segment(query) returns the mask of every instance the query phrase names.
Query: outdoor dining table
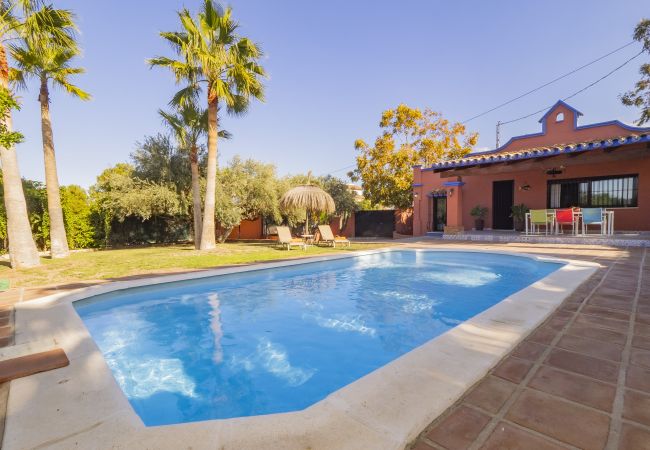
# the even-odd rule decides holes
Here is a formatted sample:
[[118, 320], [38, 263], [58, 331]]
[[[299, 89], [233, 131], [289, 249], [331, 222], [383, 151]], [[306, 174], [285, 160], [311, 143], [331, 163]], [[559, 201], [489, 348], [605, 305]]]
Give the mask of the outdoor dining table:
[[314, 241], [315, 235], [311, 234], [302, 234], [300, 237], [303, 239], [306, 245], [313, 245]]
[[[603, 209], [602, 217], [603, 221], [603, 234], [610, 235], [614, 235], [614, 211]], [[555, 219], [555, 210], [548, 210], [547, 214], [549, 217], [549, 221], [554, 229], [556, 234], [559, 234], [559, 225]], [[582, 222], [582, 211], [574, 211], [573, 213], [576, 226], [577, 234], [579, 234], [580, 226], [579, 224]], [[525, 216], [525, 226], [526, 234], [531, 234], [530, 211]]]

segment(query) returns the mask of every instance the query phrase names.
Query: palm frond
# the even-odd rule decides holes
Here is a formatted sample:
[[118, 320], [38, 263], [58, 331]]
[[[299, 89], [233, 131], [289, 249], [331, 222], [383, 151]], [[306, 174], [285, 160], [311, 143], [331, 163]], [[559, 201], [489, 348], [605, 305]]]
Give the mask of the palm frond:
[[151, 67], [157, 66], [166, 67], [171, 67], [174, 63], [178, 62], [177, 61], [168, 57], [162, 56], [157, 56], [155, 57], [146, 59], [146, 63]]
[[73, 75], [83, 74], [87, 71], [83, 68], [79, 67], [62, 67], [55, 71], [58, 74], [63, 77], [67, 77]]
[[91, 95], [77, 86], [73, 84], [68, 81], [66, 75], [55, 74], [52, 78], [54, 85], [63, 89], [71, 95], [85, 101], [91, 100]]
[[173, 59], [163, 56], [158, 56], [147, 60], [146, 63], [152, 68], [157, 66], [160, 67], [165, 67], [169, 69], [174, 76], [177, 83], [179, 83], [185, 80], [196, 80], [199, 74], [197, 72], [195, 67], [185, 62]]
[[12, 57], [16, 66], [20, 69], [24, 71], [30, 72], [34, 70], [34, 66], [38, 63], [38, 59], [35, 54], [25, 47], [15, 43], [13, 43], [7, 46], [9, 53]]
[[0, 0], [0, 40], [5, 41], [10, 38], [20, 27], [22, 23], [15, 13], [15, 3], [8, 0]]
[[172, 48], [177, 53], [179, 53], [183, 46], [186, 45], [188, 37], [186, 33], [178, 32], [159, 32], [160, 36], [167, 41], [167, 42]]
[[169, 103], [170, 106], [181, 107], [187, 104], [195, 102], [199, 97], [201, 90], [198, 85], [190, 85], [183, 88], [176, 92], [172, 98]]
[[26, 77], [26, 73], [23, 71], [12, 67], [9, 70], [9, 81], [12, 85], [17, 87], [18, 89], [25, 90], [27, 89]]
[[233, 101], [232, 105], [227, 105], [227, 111], [229, 115], [237, 117], [245, 115], [248, 111], [250, 106], [250, 100], [249, 96], [237, 94], [233, 96]]
[[74, 22], [75, 16], [71, 11], [63, 9], [56, 9], [49, 5], [44, 5], [38, 10], [34, 9], [37, 2], [23, 2], [32, 4], [23, 8], [24, 20], [20, 33], [24, 39], [39, 41], [46, 37], [54, 44], [62, 47], [73, 48], [77, 47], [75, 36], [76, 32], [76, 26]]
[[174, 113], [169, 112], [162, 110], [158, 110], [159, 114], [163, 119], [163, 123], [173, 132], [180, 147], [186, 148], [187, 146], [185, 129], [184, 128], [182, 118], [178, 115]]

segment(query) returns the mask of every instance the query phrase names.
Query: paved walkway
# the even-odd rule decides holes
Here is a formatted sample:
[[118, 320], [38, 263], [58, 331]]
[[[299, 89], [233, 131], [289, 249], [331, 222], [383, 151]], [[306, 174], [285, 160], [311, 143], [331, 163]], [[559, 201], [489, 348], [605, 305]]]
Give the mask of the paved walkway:
[[[579, 288], [548, 321], [536, 330], [458, 402], [423, 431], [411, 448], [418, 450], [445, 449], [619, 449], [623, 450], [650, 449], [650, 257], [644, 249], [559, 248], [516, 245], [516, 251], [553, 254], [594, 260], [604, 265], [597, 274]], [[501, 249], [505, 246], [480, 245], [488, 248]], [[468, 247], [457, 243], [456, 248]]]

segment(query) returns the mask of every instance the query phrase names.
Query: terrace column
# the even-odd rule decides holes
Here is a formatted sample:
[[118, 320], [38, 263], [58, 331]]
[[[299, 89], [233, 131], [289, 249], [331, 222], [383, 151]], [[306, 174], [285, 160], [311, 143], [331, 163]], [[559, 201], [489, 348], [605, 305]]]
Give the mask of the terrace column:
[[444, 234], [459, 234], [464, 231], [463, 218], [462, 186], [465, 184], [461, 181], [449, 181], [442, 184], [447, 189], [447, 223], [444, 229]]

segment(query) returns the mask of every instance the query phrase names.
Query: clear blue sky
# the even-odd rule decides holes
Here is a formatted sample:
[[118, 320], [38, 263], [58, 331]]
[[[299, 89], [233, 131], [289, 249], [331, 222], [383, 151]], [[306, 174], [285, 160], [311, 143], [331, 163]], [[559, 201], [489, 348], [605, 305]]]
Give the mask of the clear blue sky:
[[[223, 124], [235, 137], [219, 146], [221, 163], [237, 154], [276, 164], [281, 174], [302, 172], [327, 173], [354, 164], [354, 139], [375, 140], [381, 111], [405, 101], [409, 106], [432, 107], [454, 121], [464, 120], [631, 41], [634, 25], [650, 12], [647, 0], [547, 1], [444, 2], [440, 1], [300, 1], [236, 0], [230, 3], [241, 26], [240, 32], [260, 43], [265, 53], [264, 64], [270, 76], [266, 83], [266, 103], [253, 105], [247, 117], [223, 119]], [[170, 52], [157, 33], [178, 28], [175, 11], [184, 5], [196, 10], [199, 0], [109, 1], [54, 0], [56, 5], [76, 11], [84, 54], [78, 62], [88, 70], [77, 83], [94, 95], [91, 102], [72, 100], [60, 91], [54, 92], [51, 108], [60, 180], [62, 184], [79, 184], [88, 188], [103, 169], [127, 159], [137, 140], [163, 129], [156, 109], [165, 106], [176, 88], [170, 74], [161, 69], [148, 69], [145, 58]], [[640, 50], [637, 43], [579, 73], [469, 124], [469, 129], [480, 132], [479, 149], [494, 148], [496, 123], [531, 113], [586, 86]], [[609, 78], [568, 102], [583, 112], [582, 123], [618, 119], [631, 124], [638, 112], [620, 105], [618, 94], [634, 85], [641, 62], [639, 58]], [[21, 172], [25, 178], [43, 180], [43, 165], [36, 85], [21, 93], [24, 108], [15, 117], [15, 126], [26, 135], [27, 141], [19, 146]], [[537, 116], [503, 127], [503, 142], [512, 136], [540, 130]], [[334, 175], [346, 175], [343, 169]]]

